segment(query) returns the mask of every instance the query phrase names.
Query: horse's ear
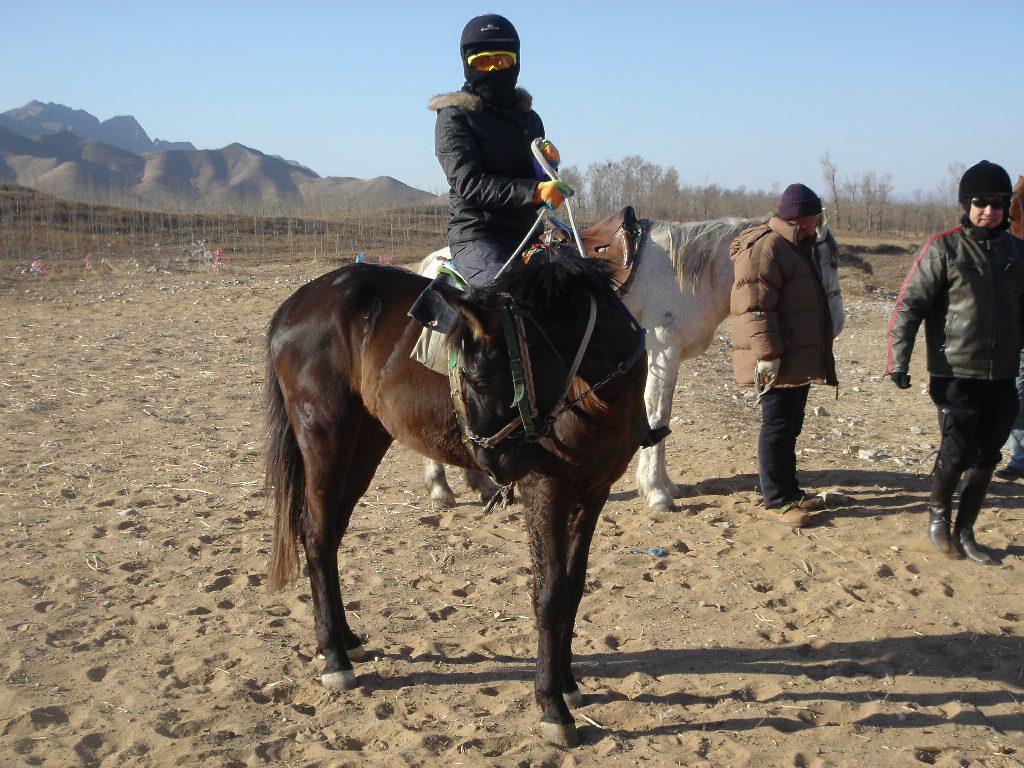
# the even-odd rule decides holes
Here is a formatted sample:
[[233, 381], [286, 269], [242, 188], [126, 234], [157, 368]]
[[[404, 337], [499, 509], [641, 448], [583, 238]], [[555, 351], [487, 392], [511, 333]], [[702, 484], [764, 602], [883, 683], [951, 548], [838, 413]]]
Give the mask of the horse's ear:
[[439, 283], [434, 289], [441, 297], [448, 306], [462, 316], [474, 340], [481, 343], [490, 343], [491, 335], [487, 327], [481, 308], [473, 303], [466, 301], [464, 292], [459, 289], [444, 283]]

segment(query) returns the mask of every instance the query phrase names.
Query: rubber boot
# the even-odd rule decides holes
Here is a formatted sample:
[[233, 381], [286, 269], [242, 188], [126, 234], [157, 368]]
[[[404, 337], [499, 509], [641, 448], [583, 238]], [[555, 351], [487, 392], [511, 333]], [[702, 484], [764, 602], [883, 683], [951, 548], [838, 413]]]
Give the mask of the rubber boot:
[[649, 428], [647, 433], [640, 445], [645, 448], [655, 446], [671, 433], [671, 429], [666, 425], [655, 428]]
[[937, 459], [933, 471], [932, 488], [928, 506], [929, 512], [929, 525], [928, 534], [930, 542], [935, 549], [944, 554], [951, 554], [954, 550], [950, 532], [952, 505], [952, 497], [960, 476], [959, 472], [943, 466], [941, 459]]
[[958, 511], [953, 531], [953, 539], [954, 557], [964, 557], [979, 564], [996, 565], [997, 561], [978, 545], [975, 540], [973, 528], [985, 497], [994, 468], [983, 468], [973, 467], [964, 474], [964, 480], [961, 490]]

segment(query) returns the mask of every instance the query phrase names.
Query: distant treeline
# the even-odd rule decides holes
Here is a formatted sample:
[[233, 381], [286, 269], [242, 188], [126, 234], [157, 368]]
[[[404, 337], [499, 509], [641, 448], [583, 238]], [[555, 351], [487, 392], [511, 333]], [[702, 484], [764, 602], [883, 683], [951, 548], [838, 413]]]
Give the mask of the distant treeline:
[[[343, 259], [360, 252], [407, 260], [444, 246], [447, 209], [442, 205], [366, 210], [273, 210], [254, 204], [250, 211], [224, 213], [200, 209], [151, 210], [129, 205], [115, 206], [86, 201], [68, 201], [13, 185], [0, 185], [0, 259], [75, 258], [88, 254], [159, 261], [189, 258], [209, 248], [222, 248], [229, 254], [261, 255], [296, 254]], [[592, 223], [628, 204], [642, 217], [675, 221], [697, 221], [727, 216], [752, 217], [773, 212], [781, 190], [726, 189], [715, 184], [696, 186], [682, 184], [674, 168], [662, 168], [633, 155], [620, 161], [594, 164], [583, 171], [570, 166], [562, 170], [562, 178], [578, 190], [572, 202], [579, 225]], [[893, 199], [891, 178], [870, 173], [841, 181], [827, 154], [822, 158], [823, 180], [812, 187], [820, 191], [834, 229], [879, 236], [919, 237], [954, 224], [958, 218], [954, 190], [962, 168], [951, 166], [949, 188], [908, 200]]]
[[[632, 205], [640, 216], [673, 221], [697, 221], [727, 216], [752, 217], [774, 212], [782, 190], [751, 191], [744, 188], [728, 189], [715, 184], [699, 186], [682, 184], [675, 169], [653, 165], [637, 155], [619, 161], [592, 164], [584, 171], [569, 166], [562, 171], [561, 177], [577, 190], [576, 204], [583, 220], [595, 221], [625, 205]], [[955, 194], [957, 181], [964, 170], [962, 166], [950, 165], [947, 185], [930, 195], [918, 193], [908, 201], [893, 198], [891, 176], [869, 173], [841, 180], [827, 153], [821, 160], [823, 179], [796, 179], [818, 191], [824, 201], [831, 225], [836, 229], [870, 235], [910, 237], [925, 235], [955, 224], [959, 217]]]

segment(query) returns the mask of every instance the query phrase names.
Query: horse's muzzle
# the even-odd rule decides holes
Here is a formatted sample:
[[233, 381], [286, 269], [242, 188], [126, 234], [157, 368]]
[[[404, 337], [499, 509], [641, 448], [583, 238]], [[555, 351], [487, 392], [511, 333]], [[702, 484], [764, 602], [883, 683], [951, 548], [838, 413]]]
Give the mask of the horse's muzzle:
[[484, 471], [499, 485], [504, 485], [519, 480], [533, 468], [535, 446], [531, 444], [520, 444], [506, 451], [478, 448], [475, 452], [475, 459], [480, 468]]

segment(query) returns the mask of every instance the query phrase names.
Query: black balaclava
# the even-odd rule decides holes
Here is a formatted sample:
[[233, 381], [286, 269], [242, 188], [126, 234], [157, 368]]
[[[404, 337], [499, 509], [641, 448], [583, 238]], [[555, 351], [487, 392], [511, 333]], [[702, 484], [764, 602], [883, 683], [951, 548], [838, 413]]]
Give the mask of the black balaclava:
[[[516, 102], [516, 87], [520, 70], [519, 56], [520, 44], [518, 33], [509, 21], [500, 15], [488, 14], [473, 18], [464, 28], [460, 42], [460, 53], [466, 80], [466, 88], [480, 96], [488, 103], [501, 110], [509, 110]], [[509, 69], [486, 72], [479, 71], [466, 63], [467, 55], [483, 51], [510, 51], [517, 55], [517, 62]]]
[[[965, 211], [961, 219], [962, 225], [976, 237], [980, 239], [988, 239], [1009, 228], [1010, 224], [1009, 213], [1009, 203], [1012, 192], [1012, 186], [1008, 173], [999, 165], [983, 160], [965, 171], [959, 182], [958, 197]], [[995, 228], [977, 227], [970, 221], [968, 214], [973, 197], [999, 197], [1005, 200], [1003, 221]]]

